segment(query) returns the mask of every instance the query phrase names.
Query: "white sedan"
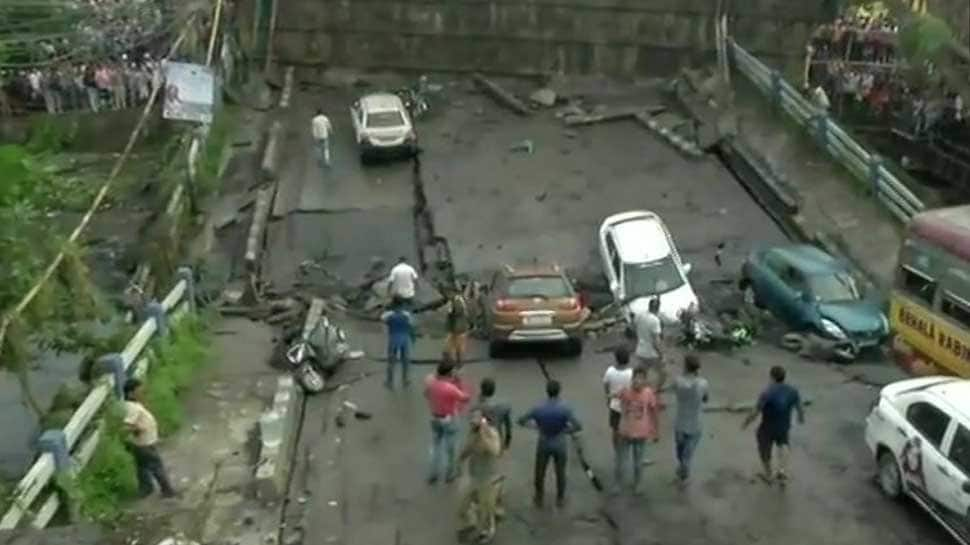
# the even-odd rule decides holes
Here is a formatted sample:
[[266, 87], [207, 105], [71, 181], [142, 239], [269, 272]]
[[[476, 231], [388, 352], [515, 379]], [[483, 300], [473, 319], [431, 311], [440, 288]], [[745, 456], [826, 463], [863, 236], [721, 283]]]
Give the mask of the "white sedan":
[[878, 483], [885, 495], [894, 498], [909, 496], [925, 509], [961, 543], [970, 545], [970, 380], [940, 376], [903, 380], [884, 387], [866, 420], [866, 442], [878, 467]]
[[599, 231], [599, 246], [604, 268], [614, 300], [627, 307], [626, 318], [630, 319], [632, 315], [647, 311], [649, 300], [658, 296], [660, 301], [660, 317], [664, 323], [674, 323], [679, 320], [681, 312], [697, 307], [699, 303], [688, 277], [692, 265], [683, 262], [667, 228], [657, 214], [647, 211], [631, 211], [610, 216], [602, 224]]
[[385, 154], [398, 154], [413, 155], [417, 150], [417, 136], [409, 114], [402, 100], [396, 95], [388, 93], [376, 93], [361, 97], [351, 106], [351, 114], [356, 138], [362, 160]]

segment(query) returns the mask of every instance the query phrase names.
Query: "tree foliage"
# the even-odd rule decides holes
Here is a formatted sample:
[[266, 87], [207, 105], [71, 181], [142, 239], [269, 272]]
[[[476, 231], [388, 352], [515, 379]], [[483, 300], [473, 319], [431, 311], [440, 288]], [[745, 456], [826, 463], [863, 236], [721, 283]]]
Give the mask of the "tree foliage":
[[953, 43], [953, 32], [945, 21], [931, 14], [915, 15], [904, 23], [899, 32], [899, 45], [904, 56], [911, 61], [919, 62], [936, 59], [942, 53]]

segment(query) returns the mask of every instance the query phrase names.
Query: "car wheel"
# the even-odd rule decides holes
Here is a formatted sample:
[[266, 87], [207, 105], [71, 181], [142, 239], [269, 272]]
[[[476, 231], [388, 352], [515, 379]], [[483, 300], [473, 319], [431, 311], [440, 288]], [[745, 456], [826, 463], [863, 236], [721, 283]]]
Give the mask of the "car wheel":
[[489, 357], [494, 359], [496, 358], [500, 358], [502, 354], [502, 350], [503, 346], [501, 341], [493, 340], [489, 342]]
[[877, 460], [878, 466], [878, 483], [883, 494], [890, 498], [895, 499], [899, 498], [902, 494], [903, 488], [901, 475], [897, 461], [890, 451], [884, 450], [879, 456]]

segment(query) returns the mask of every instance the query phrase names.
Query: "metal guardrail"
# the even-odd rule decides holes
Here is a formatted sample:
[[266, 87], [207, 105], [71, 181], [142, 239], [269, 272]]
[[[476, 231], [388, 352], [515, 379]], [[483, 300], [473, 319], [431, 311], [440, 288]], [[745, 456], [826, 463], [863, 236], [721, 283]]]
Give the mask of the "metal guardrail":
[[194, 309], [194, 292], [192, 270], [185, 268], [178, 271], [179, 280], [162, 301], [149, 303], [145, 309], [148, 317], [120, 353], [103, 356], [99, 361], [107, 365], [110, 370], [89, 393], [62, 430], [51, 430], [43, 433], [39, 442], [41, 453], [11, 494], [11, 505], [0, 521], [0, 531], [16, 529], [26, 519], [30, 519], [30, 526], [37, 529], [45, 528], [62, 505], [61, 495], [50, 487], [57, 475], [74, 474], [84, 468], [94, 454], [103, 430], [102, 420], [98, 417], [108, 398], [113, 393], [120, 398], [124, 380], [130, 376], [141, 376], [147, 371], [148, 357], [141, 357], [152, 337], [167, 335], [168, 325]]
[[732, 40], [729, 40], [731, 56], [737, 69], [743, 74], [771, 100], [775, 106], [786, 112], [792, 119], [812, 134], [819, 146], [848, 169], [855, 177], [872, 186], [873, 194], [900, 222], [907, 223], [913, 216], [925, 210], [924, 203], [884, 166], [882, 159], [877, 155], [870, 153], [854, 140], [828, 116], [827, 112], [818, 109], [808, 101], [782, 77], [778, 71], [770, 69]]

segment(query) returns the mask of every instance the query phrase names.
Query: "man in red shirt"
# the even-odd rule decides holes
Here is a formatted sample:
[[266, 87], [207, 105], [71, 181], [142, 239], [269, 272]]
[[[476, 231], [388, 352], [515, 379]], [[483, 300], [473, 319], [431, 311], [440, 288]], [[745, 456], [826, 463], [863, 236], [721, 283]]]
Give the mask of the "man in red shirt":
[[660, 405], [654, 392], [648, 385], [646, 368], [639, 367], [633, 371], [632, 385], [621, 392], [618, 397], [621, 403], [621, 416], [618, 432], [620, 438], [619, 446], [616, 450], [615, 473], [615, 486], [619, 492], [623, 484], [627, 464], [633, 464], [633, 491], [638, 494], [642, 475], [642, 462], [647, 441], [658, 442], [658, 415]]
[[456, 460], [456, 446], [458, 431], [458, 418], [460, 410], [470, 401], [470, 396], [454, 382], [454, 365], [448, 362], [442, 362], [438, 366], [435, 376], [426, 381], [425, 393], [431, 414], [432, 448], [431, 465], [428, 479], [429, 485], [438, 482], [442, 465], [445, 465], [445, 478], [449, 483], [459, 475]]

